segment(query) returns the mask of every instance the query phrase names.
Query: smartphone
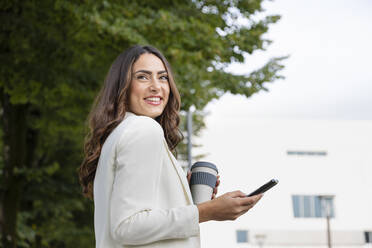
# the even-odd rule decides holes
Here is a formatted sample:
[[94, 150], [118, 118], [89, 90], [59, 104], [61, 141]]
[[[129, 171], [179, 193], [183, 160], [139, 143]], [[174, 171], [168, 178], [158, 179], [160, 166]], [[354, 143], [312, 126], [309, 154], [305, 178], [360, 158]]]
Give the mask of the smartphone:
[[277, 184], [278, 184], [279, 181], [276, 179], [271, 179], [270, 181], [263, 185], [259, 188], [247, 195], [247, 197], [253, 196], [259, 194], [266, 192], [268, 190]]

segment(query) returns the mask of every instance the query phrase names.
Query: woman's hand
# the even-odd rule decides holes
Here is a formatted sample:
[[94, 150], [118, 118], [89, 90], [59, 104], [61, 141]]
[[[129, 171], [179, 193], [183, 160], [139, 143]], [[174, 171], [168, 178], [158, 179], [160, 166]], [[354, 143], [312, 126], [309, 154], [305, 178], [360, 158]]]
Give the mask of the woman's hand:
[[[218, 175], [217, 174], [217, 179], [216, 184], [213, 190], [212, 198], [210, 199], [214, 199], [216, 196], [218, 191], [218, 187], [220, 183], [220, 178], [219, 180], [220, 176]], [[187, 174], [187, 179], [189, 184], [190, 184], [191, 176], [192, 172], [190, 171], [188, 171]]]
[[245, 213], [250, 209], [262, 198], [262, 194], [256, 195], [257, 196], [247, 197], [243, 192], [239, 191], [235, 191], [233, 192], [229, 192], [225, 194], [210, 201], [205, 202], [198, 205], [197, 206], [199, 210], [199, 223], [211, 220], [221, 221], [226, 220], [234, 220]]

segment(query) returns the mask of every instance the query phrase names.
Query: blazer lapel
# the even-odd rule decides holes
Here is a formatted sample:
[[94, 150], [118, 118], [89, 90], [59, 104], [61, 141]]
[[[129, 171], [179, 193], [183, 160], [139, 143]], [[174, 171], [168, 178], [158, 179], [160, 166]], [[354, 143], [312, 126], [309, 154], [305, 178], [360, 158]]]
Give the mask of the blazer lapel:
[[180, 180], [183, 187], [184, 193], [186, 197], [189, 204], [193, 204], [193, 202], [190, 190], [188, 180], [187, 182], [187, 178], [181, 167], [179, 166], [178, 165], [176, 160], [168, 148], [168, 146], [165, 140], [162, 141], [164, 141], [164, 145], [168, 154], [168, 156], [170, 159], [172, 163], [172, 164], [176, 171], [178, 175]]

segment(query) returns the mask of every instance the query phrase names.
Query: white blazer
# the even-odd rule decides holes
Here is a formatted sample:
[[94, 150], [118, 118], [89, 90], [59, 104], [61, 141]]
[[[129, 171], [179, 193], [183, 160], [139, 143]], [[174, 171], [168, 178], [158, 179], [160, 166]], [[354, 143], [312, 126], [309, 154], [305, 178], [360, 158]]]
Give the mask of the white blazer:
[[137, 247], [191, 247], [195, 248], [200, 247], [199, 213], [197, 207], [193, 203], [186, 175], [169, 150], [164, 137], [163, 129], [154, 119], [144, 116], [140, 116], [127, 112], [123, 121], [113, 130], [104, 143], [100, 156], [94, 181], [94, 223], [96, 243], [96, 248]]

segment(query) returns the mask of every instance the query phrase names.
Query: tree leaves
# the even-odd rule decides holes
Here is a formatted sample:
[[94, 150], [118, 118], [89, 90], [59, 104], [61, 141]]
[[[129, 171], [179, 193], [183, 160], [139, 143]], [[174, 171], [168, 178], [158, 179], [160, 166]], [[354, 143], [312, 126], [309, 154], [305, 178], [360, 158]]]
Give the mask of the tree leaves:
[[[258, 50], [264, 50], [272, 41], [263, 38], [270, 25], [276, 23], [280, 17], [276, 15], [259, 18], [255, 15], [262, 12], [262, 0], [185, 0], [169, 1], [161, 0], [142, 1], [110, 0], [92, 1], [59, 0], [53, 1], [2, 1], [0, 8], [0, 49], [0, 89], [10, 97], [10, 104], [26, 106], [27, 141], [29, 145], [27, 153], [31, 161], [26, 165], [12, 168], [14, 175], [24, 179], [19, 216], [17, 224], [19, 247], [93, 247], [93, 207], [91, 202], [82, 198], [77, 178], [76, 169], [82, 161], [82, 144], [87, 130], [86, 121], [89, 110], [111, 63], [122, 51], [134, 44], [149, 44], [159, 48], [170, 61], [182, 99], [182, 110], [187, 110], [193, 105], [196, 110], [194, 117], [194, 134], [198, 135], [204, 126], [202, 109], [211, 101], [220, 97], [226, 92], [249, 96], [261, 90], [267, 90], [265, 85], [283, 77], [279, 75], [284, 57], [272, 58], [261, 68], [237, 76], [224, 70], [232, 62], [243, 62], [246, 56]], [[186, 160], [185, 140], [178, 149], [180, 160]], [[0, 182], [3, 176], [3, 157], [0, 157]], [[6, 185], [1, 184], [1, 193], [6, 189]], [[1, 123], [0, 135], [5, 128]], [[184, 121], [180, 128], [185, 130]], [[1, 105], [1, 110], [7, 106]]]

